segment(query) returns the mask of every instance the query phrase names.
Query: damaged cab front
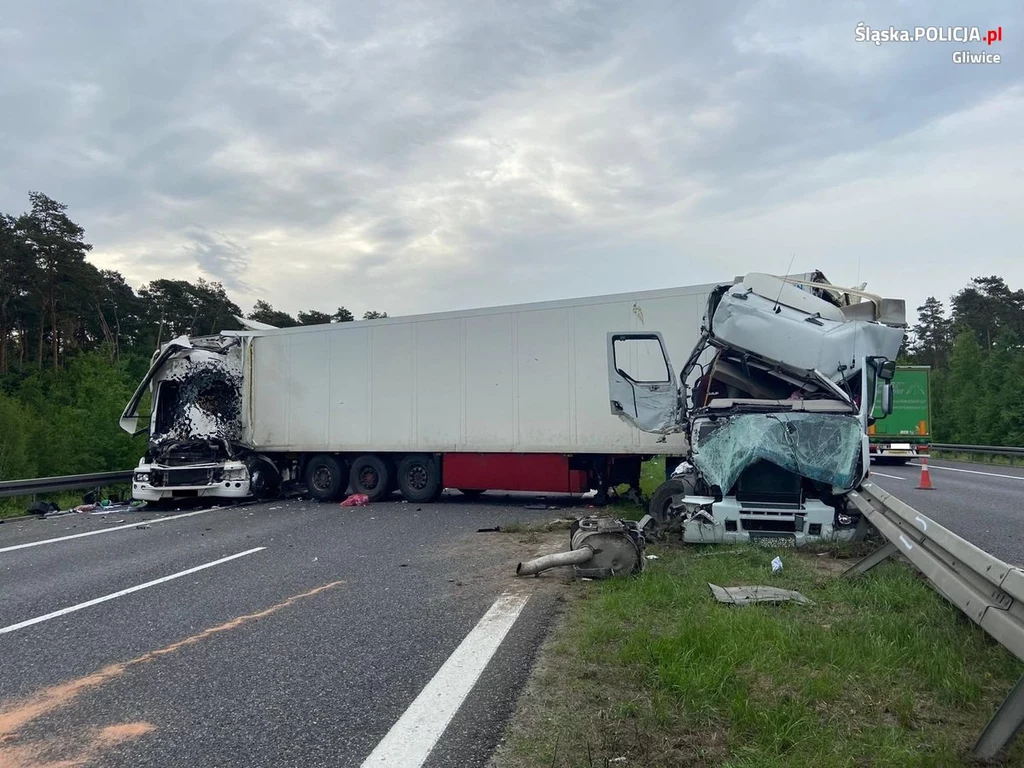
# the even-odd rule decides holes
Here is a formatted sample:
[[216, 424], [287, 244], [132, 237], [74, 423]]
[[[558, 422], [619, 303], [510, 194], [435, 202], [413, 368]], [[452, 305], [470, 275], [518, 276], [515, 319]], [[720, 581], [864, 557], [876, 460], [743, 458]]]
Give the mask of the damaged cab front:
[[[890, 382], [906, 326], [903, 302], [829, 284], [820, 273], [786, 279], [754, 272], [710, 293], [700, 340], [682, 370], [678, 386], [672, 380], [656, 397], [637, 398], [633, 410], [621, 406], [616, 414], [644, 431], [685, 431], [690, 447], [688, 457], [652, 499], [651, 516], [665, 527], [680, 529], [686, 542], [734, 542], [760, 538], [783, 539], [798, 543], [817, 538], [856, 538], [859, 517], [845, 499], [866, 477], [868, 465], [868, 428], [877, 381], [882, 380], [883, 415], [891, 403]], [[623, 373], [614, 362], [611, 395], [622, 394]], [[634, 334], [615, 334], [621, 344]]]
[[[183, 335], [167, 343], [154, 355], [150, 369], [124, 410], [120, 420], [121, 428], [131, 433], [149, 432], [148, 448], [135, 471], [132, 497], [152, 501], [193, 496], [211, 496], [243, 498], [250, 494], [250, 473], [238, 450], [242, 425], [242, 338], [218, 336], [189, 339]], [[139, 407], [147, 390], [152, 394], [152, 405], [148, 423], [138, 431]]]

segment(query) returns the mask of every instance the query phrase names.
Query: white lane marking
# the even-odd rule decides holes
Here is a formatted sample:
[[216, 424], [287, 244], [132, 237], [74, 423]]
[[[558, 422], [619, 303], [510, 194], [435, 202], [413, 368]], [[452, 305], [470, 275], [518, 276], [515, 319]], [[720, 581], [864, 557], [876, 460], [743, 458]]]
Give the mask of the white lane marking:
[[362, 768], [386, 766], [390, 768], [419, 768], [425, 761], [454, 716], [475, 685], [478, 679], [528, 601], [530, 595], [506, 593], [500, 596], [439, 670], [405, 712], [362, 764]]
[[871, 470], [870, 474], [873, 476], [877, 475], [883, 477], [887, 478], [901, 481], [906, 479], [898, 476], [894, 476], [878, 472]]
[[[935, 469], [981, 475], [1002, 478], [1019, 480], [1024, 481], [1024, 476], [1016, 476], [994, 473], [940, 466], [938, 466], [930, 463], [928, 466], [929, 470]], [[917, 463], [911, 463], [911, 466], [915, 466], [919, 467], [923, 465]]]
[[0, 548], [0, 553], [52, 543], [128, 529], [144, 524], [149, 525], [193, 516], [217, 510], [213, 509], [204, 509], [172, 516], [139, 521], [121, 526], [100, 529], [92, 531], [47, 539]]
[[919, 523], [923, 531], [927, 532], [927, 521], [919, 515], [915, 517], [915, 521]]
[[246, 556], [265, 549], [265, 547], [258, 547], [198, 566], [148, 582], [43, 615], [1, 628], [0, 634], [8, 633], [55, 618], [157, 585], [239, 558]]

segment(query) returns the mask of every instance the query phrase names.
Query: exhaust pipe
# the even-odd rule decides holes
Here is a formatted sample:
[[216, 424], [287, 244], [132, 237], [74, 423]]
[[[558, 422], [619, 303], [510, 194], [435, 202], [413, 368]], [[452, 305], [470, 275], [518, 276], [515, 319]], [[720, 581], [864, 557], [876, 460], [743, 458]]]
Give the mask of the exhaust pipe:
[[576, 550], [542, 556], [526, 562], [517, 564], [516, 575], [521, 576], [534, 575], [551, 568], [585, 563], [593, 557], [594, 552], [588, 545]]
[[576, 519], [570, 530], [570, 551], [542, 556], [517, 565], [516, 576], [537, 575], [551, 568], [572, 565], [577, 576], [587, 578], [606, 578], [611, 576], [640, 573], [644, 568], [645, 539], [642, 526], [638, 522], [595, 517]]

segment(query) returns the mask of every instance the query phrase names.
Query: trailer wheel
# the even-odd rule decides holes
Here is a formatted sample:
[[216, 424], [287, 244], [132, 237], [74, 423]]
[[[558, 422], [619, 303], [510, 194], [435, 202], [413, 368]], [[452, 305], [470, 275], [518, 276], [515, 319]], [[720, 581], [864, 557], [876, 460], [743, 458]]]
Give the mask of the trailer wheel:
[[330, 455], [322, 454], [314, 457], [307, 462], [305, 473], [305, 479], [309, 494], [317, 501], [337, 501], [344, 493], [346, 486], [346, 472], [342, 462]]
[[413, 454], [403, 458], [399, 464], [398, 473], [398, 482], [399, 488], [405, 498], [411, 502], [421, 503], [435, 500], [441, 492], [441, 480], [438, 463], [432, 456], [421, 454]]
[[390, 491], [391, 480], [388, 465], [383, 459], [375, 455], [369, 454], [357, 457], [351, 464], [350, 481], [353, 493], [359, 493], [367, 495], [372, 503], [386, 498]]

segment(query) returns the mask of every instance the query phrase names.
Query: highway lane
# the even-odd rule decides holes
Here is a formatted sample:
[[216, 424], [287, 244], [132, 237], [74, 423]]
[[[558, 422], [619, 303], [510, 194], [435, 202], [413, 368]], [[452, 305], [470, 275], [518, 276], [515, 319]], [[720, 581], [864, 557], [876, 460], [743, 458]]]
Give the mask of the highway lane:
[[933, 490], [917, 490], [922, 469], [917, 461], [905, 466], [871, 465], [872, 479], [879, 486], [979, 547], [1012, 564], [1024, 566], [1024, 469], [930, 459], [928, 463]]
[[[61, 519], [0, 526], [0, 660], [0, 763], [25, 767], [79, 758], [100, 766], [233, 765], [361, 765], [502, 594], [522, 594], [526, 601], [481, 677], [432, 752], [426, 765], [483, 765], [493, 749], [553, 613], [553, 579], [515, 580], [515, 563], [540, 551], [536, 536], [475, 532], [479, 527], [552, 519], [558, 512], [524, 508], [536, 498], [493, 499], [474, 504], [456, 496], [431, 506], [391, 502], [347, 509], [297, 500], [223, 510], [3, 552], [8, 547], [65, 535], [70, 524], [90, 529], [109, 524]], [[18, 623], [250, 550], [249, 554], [20, 629]]]

